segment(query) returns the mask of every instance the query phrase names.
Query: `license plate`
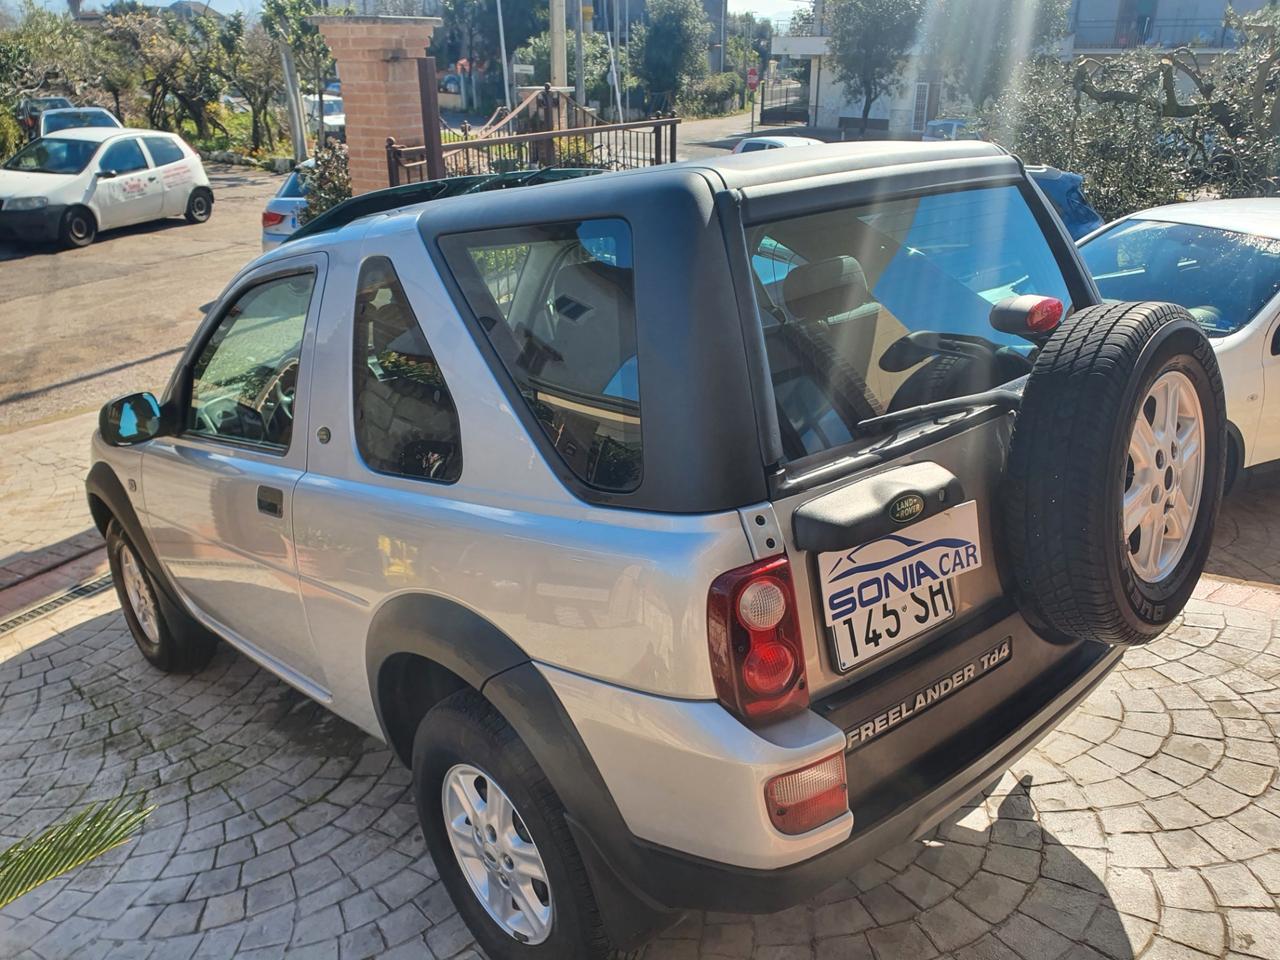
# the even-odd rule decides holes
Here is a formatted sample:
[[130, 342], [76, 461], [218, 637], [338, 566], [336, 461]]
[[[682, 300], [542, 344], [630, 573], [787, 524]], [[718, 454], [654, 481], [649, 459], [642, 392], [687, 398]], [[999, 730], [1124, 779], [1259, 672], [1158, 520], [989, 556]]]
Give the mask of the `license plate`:
[[955, 611], [953, 579], [929, 587], [913, 590], [894, 600], [858, 612], [829, 629], [838, 669], [843, 673], [954, 617]]
[[825, 622], [829, 629], [836, 663], [844, 672], [955, 616], [955, 578], [982, 566], [976, 502], [969, 501], [889, 535], [849, 550], [819, 554], [818, 565]]

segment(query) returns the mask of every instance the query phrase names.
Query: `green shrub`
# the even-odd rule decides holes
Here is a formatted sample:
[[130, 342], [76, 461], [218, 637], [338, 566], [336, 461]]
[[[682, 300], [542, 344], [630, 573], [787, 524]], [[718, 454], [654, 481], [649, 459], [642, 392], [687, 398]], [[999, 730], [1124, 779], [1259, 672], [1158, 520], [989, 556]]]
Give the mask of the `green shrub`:
[[745, 85], [742, 77], [736, 73], [718, 73], [690, 82], [677, 98], [677, 112], [684, 116], [711, 116], [733, 111], [739, 106]]
[[13, 114], [13, 110], [7, 105], [0, 104], [0, 160], [7, 159], [19, 150], [25, 141], [22, 131]]
[[347, 147], [344, 143], [331, 141], [329, 145], [316, 152], [314, 167], [299, 167], [299, 172], [307, 190], [307, 205], [300, 211], [299, 221], [304, 224], [352, 196]]

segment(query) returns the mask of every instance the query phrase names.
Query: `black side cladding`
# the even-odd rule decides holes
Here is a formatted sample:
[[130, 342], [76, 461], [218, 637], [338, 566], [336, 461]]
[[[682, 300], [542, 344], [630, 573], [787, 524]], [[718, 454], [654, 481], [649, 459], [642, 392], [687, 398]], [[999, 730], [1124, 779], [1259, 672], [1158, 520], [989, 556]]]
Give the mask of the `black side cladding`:
[[[1012, 589], [1027, 620], [1046, 637], [1093, 639], [1111, 644], [1141, 644], [1154, 639], [1183, 608], [1205, 563], [1220, 502], [1225, 470], [1226, 418], [1222, 381], [1212, 347], [1201, 329], [1183, 308], [1163, 303], [1117, 303], [1085, 308], [1064, 323], [1041, 349], [1028, 382], [1014, 432], [1001, 499], [1001, 533], [1012, 568]], [[1190, 544], [1174, 572], [1157, 584], [1142, 582], [1133, 572], [1120, 518], [1129, 444], [1137, 412], [1156, 378], [1172, 369], [1186, 374], [1195, 387], [1204, 414], [1204, 482]]]

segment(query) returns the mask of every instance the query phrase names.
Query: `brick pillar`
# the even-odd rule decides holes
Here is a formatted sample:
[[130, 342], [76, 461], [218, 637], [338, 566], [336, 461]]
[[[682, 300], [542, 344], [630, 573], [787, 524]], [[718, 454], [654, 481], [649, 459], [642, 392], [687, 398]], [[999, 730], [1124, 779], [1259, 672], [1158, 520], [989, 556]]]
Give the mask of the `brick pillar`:
[[385, 141], [390, 137], [403, 144], [422, 144], [423, 134], [416, 59], [424, 55], [424, 50], [442, 19], [433, 17], [369, 16], [319, 16], [308, 18], [320, 29], [335, 58], [342, 89], [353, 193], [358, 194], [388, 186]]

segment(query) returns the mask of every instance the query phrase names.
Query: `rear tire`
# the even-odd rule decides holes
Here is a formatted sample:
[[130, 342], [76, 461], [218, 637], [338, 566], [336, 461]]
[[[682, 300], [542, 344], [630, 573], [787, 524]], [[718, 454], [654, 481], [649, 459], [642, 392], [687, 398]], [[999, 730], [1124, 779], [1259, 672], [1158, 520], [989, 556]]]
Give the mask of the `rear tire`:
[[[478, 943], [492, 960], [611, 960], [625, 956], [612, 949], [582, 860], [567, 827], [559, 799], [524, 743], [498, 712], [478, 693], [467, 688], [450, 695], [430, 710], [420, 724], [413, 744], [412, 771], [417, 809], [429, 851], [450, 896]], [[501, 880], [505, 836], [526, 854], [534, 850], [545, 873], [543, 886], [521, 884], [514, 869], [497, 888], [488, 881]], [[455, 799], [459, 781], [479, 784], [484, 808], [471, 801], [476, 812], [463, 821], [466, 805]], [[521, 920], [531, 902], [534, 910], [548, 908], [542, 938]], [[483, 891], [496, 890], [494, 911], [515, 916], [515, 923], [501, 924], [481, 898]], [[524, 892], [525, 910], [509, 891], [518, 885]], [[505, 820], [493, 797], [511, 803]], [[488, 831], [491, 815], [507, 827]], [[450, 804], [455, 816], [446, 816], [446, 803]], [[451, 841], [451, 823], [459, 827]]]
[[188, 222], [194, 224], [206, 222], [211, 217], [213, 202], [213, 194], [208, 188], [198, 187], [191, 192], [184, 215]]
[[64, 213], [59, 228], [59, 239], [62, 245], [69, 248], [81, 248], [86, 247], [95, 241], [97, 229], [96, 218], [88, 208], [81, 206], [73, 206]]
[[1013, 591], [1027, 620], [1046, 636], [1066, 640], [1077, 638], [1116, 644], [1140, 644], [1154, 639], [1184, 607], [1205, 565], [1219, 508], [1226, 463], [1226, 420], [1222, 381], [1212, 347], [1199, 326], [1182, 308], [1162, 303], [1117, 303], [1083, 309], [1057, 330], [1041, 350], [1025, 390], [1012, 439], [1002, 500], [1001, 527], [1015, 582]]
[[206, 666], [216, 650], [216, 638], [202, 630], [176, 632], [165, 612], [166, 606], [136, 548], [118, 522], [113, 519], [108, 526], [105, 536], [110, 569], [125, 621], [141, 653], [152, 665], [165, 672], [178, 673], [194, 673]]

